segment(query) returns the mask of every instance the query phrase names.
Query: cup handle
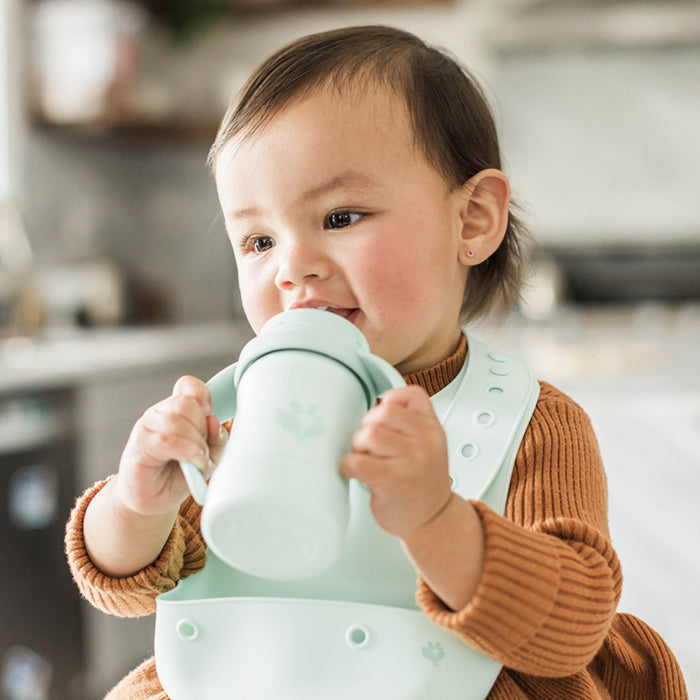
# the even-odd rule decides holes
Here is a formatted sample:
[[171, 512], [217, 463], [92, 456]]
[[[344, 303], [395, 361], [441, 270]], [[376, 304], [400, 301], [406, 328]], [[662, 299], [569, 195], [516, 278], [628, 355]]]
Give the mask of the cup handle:
[[189, 462], [181, 461], [180, 466], [191, 494], [196, 503], [203, 505], [205, 500], [208, 487], [203, 475], [195, 465]]
[[366, 368], [374, 386], [375, 393], [377, 398], [381, 397], [385, 392], [393, 388], [398, 388], [406, 386], [405, 381], [399, 372], [389, 363], [383, 359], [371, 353], [364, 352], [360, 352], [359, 357], [360, 361]]
[[[233, 363], [213, 376], [207, 383], [213, 404], [213, 413], [221, 423], [234, 417], [236, 408], [236, 383], [234, 378], [237, 363]], [[191, 494], [196, 502], [200, 505], [204, 504], [208, 487], [203, 475], [195, 465], [185, 461], [181, 461], [180, 466]]]

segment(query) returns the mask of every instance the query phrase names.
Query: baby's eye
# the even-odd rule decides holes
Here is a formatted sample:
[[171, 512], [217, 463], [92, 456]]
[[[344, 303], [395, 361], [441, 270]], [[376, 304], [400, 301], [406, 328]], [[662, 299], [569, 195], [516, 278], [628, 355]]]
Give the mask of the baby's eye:
[[257, 254], [261, 254], [272, 248], [275, 244], [274, 239], [268, 236], [255, 236], [247, 241], [246, 248], [250, 251]]
[[355, 223], [362, 218], [363, 214], [357, 212], [346, 210], [330, 212], [326, 217], [323, 228], [332, 229], [341, 229], [349, 226]]

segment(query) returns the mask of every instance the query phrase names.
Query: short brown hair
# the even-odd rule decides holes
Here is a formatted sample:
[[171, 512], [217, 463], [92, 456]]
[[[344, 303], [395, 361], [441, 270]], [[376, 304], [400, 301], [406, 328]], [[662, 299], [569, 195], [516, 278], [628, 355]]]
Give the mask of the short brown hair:
[[[428, 161], [453, 187], [459, 187], [483, 169], [502, 167], [496, 128], [487, 100], [475, 79], [446, 52], [429, 46], [413, 34], [386, 26], [355, 26], [310, 35], [296, 40], [274, 53], [255, 70], [227, 110], [209, 154], [209, 162], [212, 168], [225, 145], [244, 129], [253, 131], [263, 126], [293, 100], [301, 98], [330, 83], [340, 89], [350, 85], [377, 85], [389, 88], [405, 101], [412, 124], [417, 145]], [[491, 257], [471, 269], [465, 289], [460, 318], [463, 323], [478, 318], [493, 309], [509, 309], [518, 300], [523, 274], [522, 242], [528, 235], [511, 204], [508, 225], [502, 244]]]

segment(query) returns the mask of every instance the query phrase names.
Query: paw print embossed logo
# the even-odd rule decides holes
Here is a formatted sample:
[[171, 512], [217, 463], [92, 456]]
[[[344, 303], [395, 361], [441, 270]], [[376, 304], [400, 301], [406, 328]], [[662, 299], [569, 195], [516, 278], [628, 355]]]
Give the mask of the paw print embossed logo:
[[326, 427], [322, 418], [319, 413], [318, 405], [312, 404], [305, 407], [293, 400], [286, 408], [281, 407], [276, 409], [275, 414], [276, 421], [280, 427], [294, 434], [302, 439], [307, 439], [321, 436], [325, 431]]
[[437, 667], [445, 656], [445, 650], [439, 642], [429, 642], [422, 647], [422, 654], [427, 660], [431, 661], [433, 665]]

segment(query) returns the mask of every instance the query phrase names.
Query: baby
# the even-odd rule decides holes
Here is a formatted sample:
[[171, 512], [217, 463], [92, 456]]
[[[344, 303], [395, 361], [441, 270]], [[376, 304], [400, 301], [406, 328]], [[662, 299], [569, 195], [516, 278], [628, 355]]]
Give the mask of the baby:
[[[670, 650], [653, 630], [632, 616], [615, 613], [621, 589], [621, 569], [609, 540], [605, 473], [588, 417], [572, 400], [544, 382], [516, 457], [503, 515], [452, 490], [446, 435], [430, 397], [449, 387], [469, 358], [463, 323], [515, 302], [520, 284], [522, 228], [511, 212], [509, 181], [501, 169], [498, 140], [488, 105], [474, 80], [451, 58], [408, 33], [385, 27], [353, 27], [305, 37], [280, 50], [257, 69], [228, 110], [210, 154], [226, 228], [234, 252], [244, 311], [255, 333], [275, 314], [294, 308], [321, 308], [342, 316], [363, 331], [372, 351], [400, 371], [409, 386], [387, 392], [380, 403], [366, 414], [338, 468], [343, 476], [366, 485], [375, 524], [400, 544], [417, 577], [416, 601], [425, 616], [438, 626], [456, 632], [462, 642], [502, 666], [486, 696], [490, 699], [543, 698], [687, 698], [681, 672]], [[147, 410], [134, 427], [115, 475], [91, 488], [79, 499], [67, 529], [67, 554], [80, 591], [95, 604], [114, 615], [140, 615], [154, 611], [156, 597], [205, 567], [207, 559], [199, 527], [200, 509], [189, 495], [177, 461], [188, 460], [210, 475], [226, 442], [227, 432], [214, 416], [206, 384], [192, 377], [182, 377], [169, 397]], [[109, 698], [165, 698], [165, 693], [151, 658], [111, 691]], [[451, 698], [477, 697], [464, 687]]]

